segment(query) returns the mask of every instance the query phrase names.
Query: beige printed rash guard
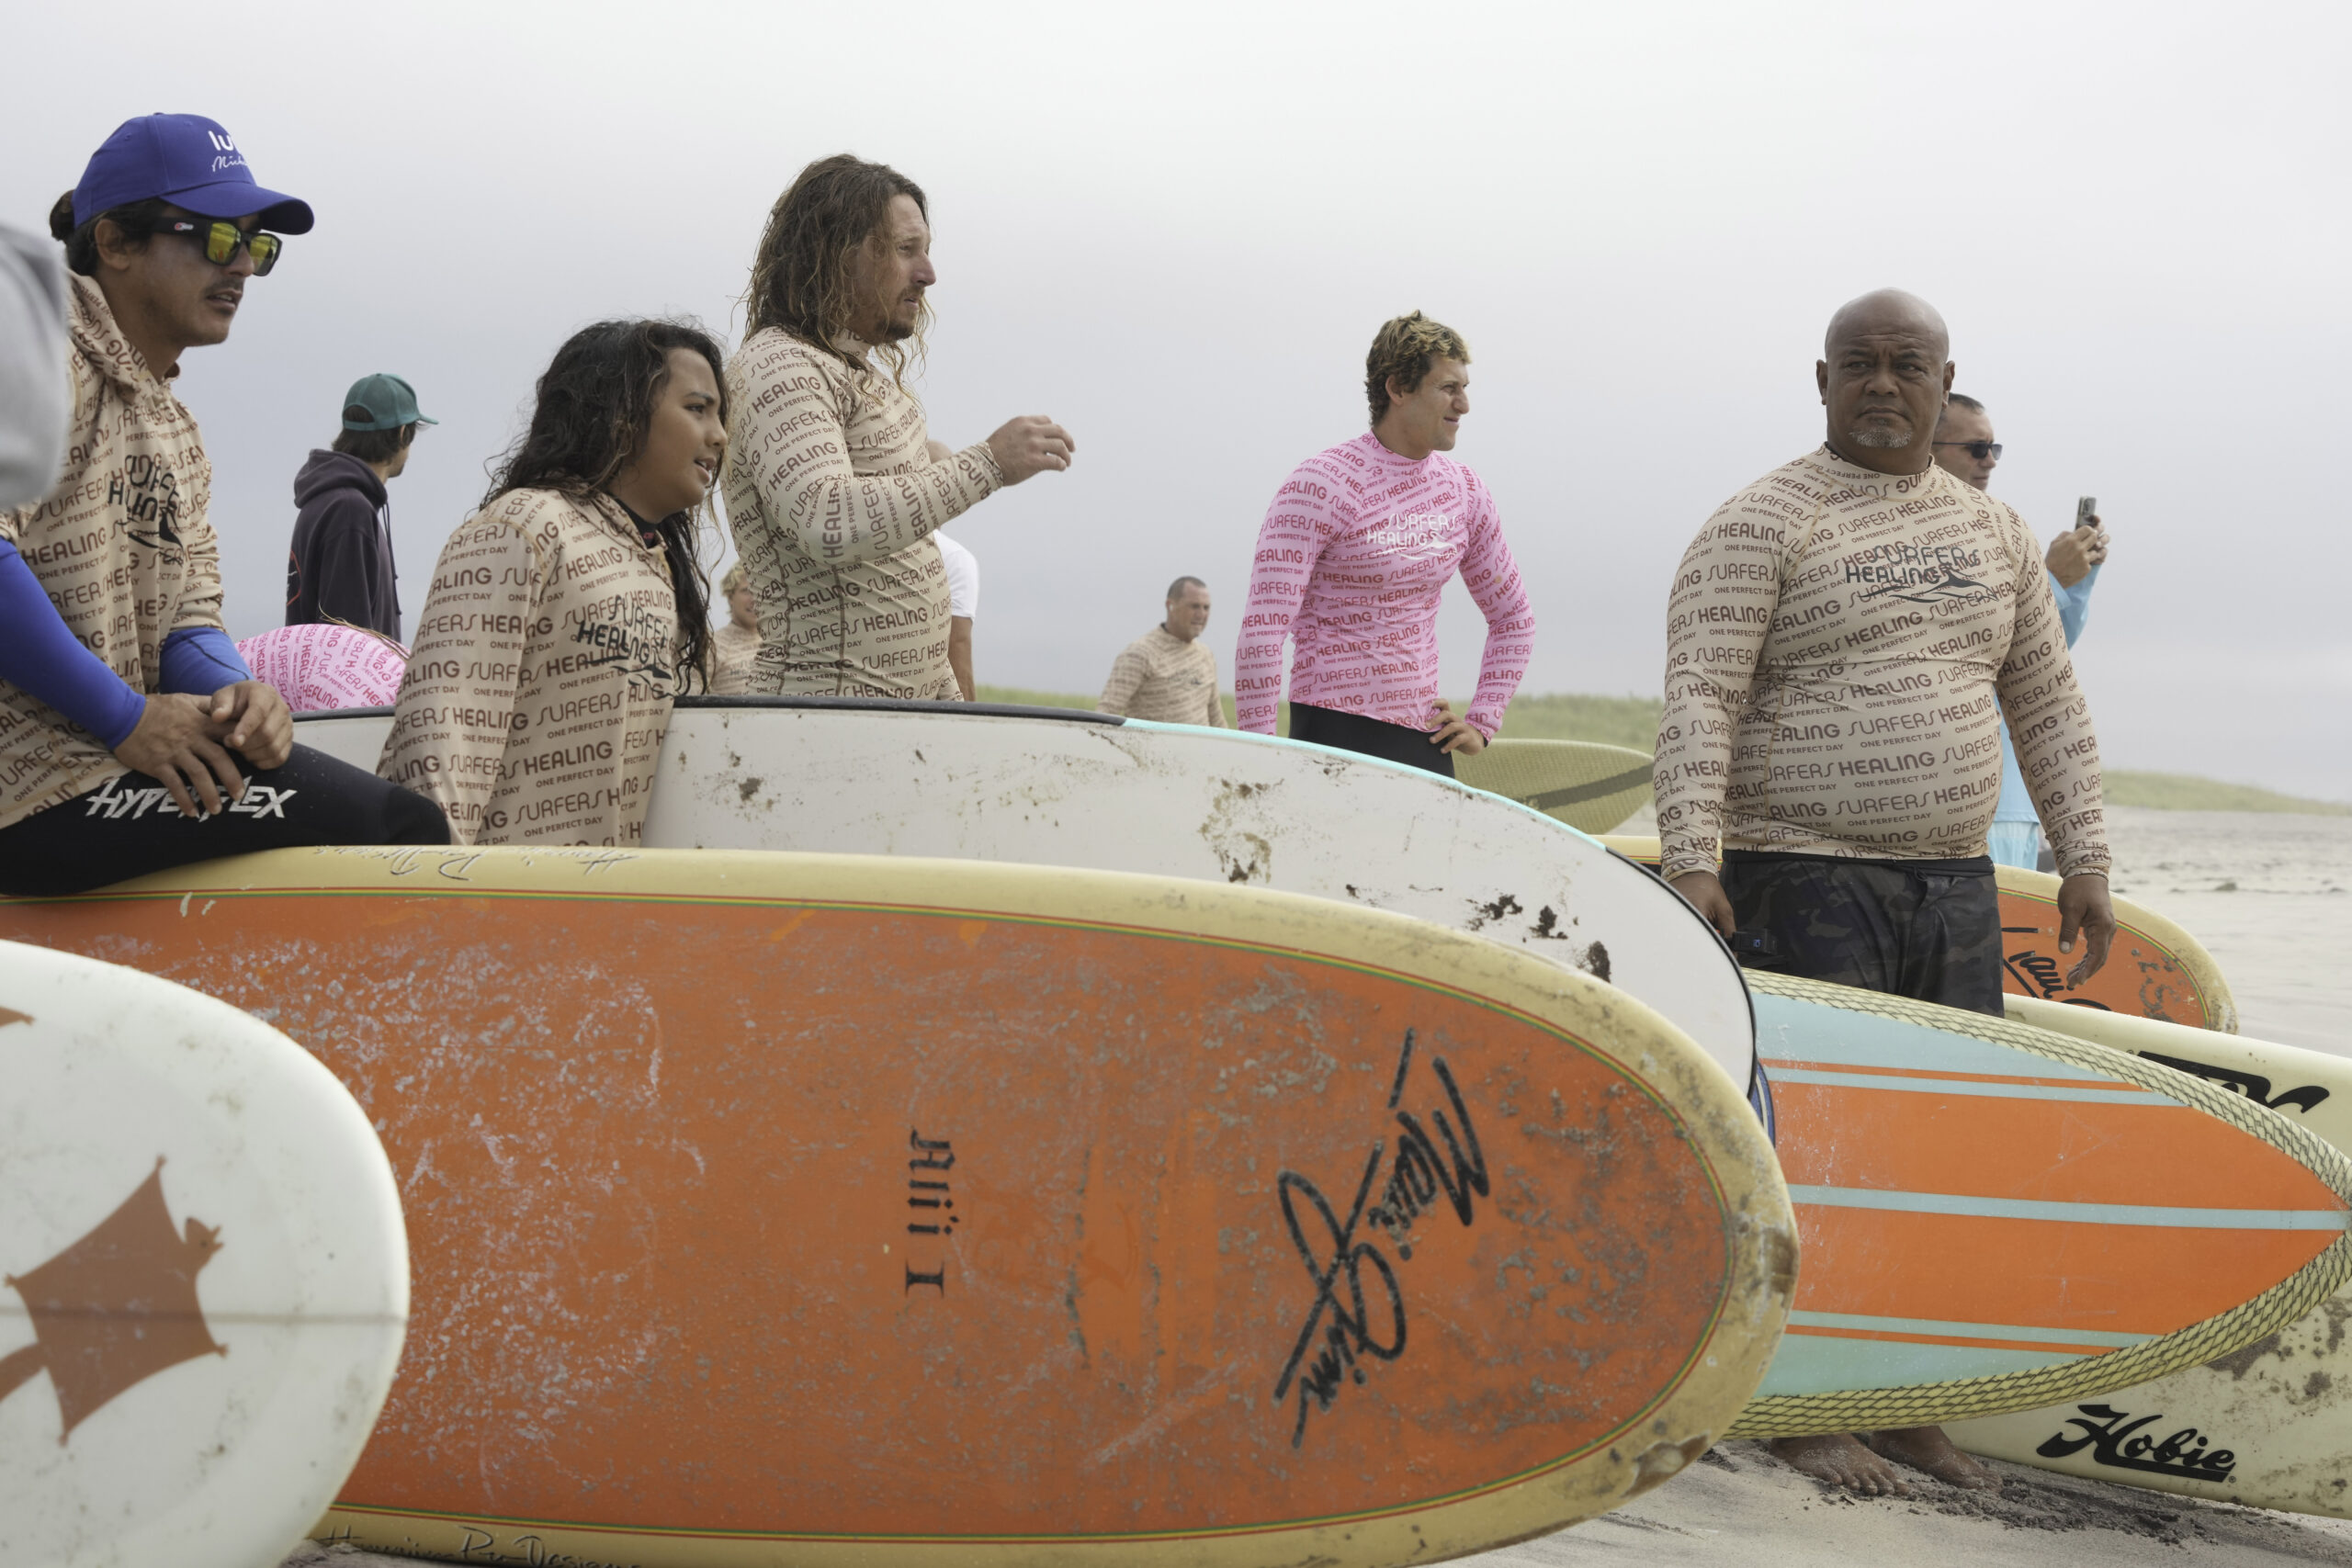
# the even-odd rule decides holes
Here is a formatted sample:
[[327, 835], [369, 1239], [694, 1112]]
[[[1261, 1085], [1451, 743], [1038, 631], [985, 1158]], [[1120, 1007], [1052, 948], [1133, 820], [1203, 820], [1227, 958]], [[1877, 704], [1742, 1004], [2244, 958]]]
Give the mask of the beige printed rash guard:
[[1187, 643], [1167, 631], [1164, 625], [1154, 626], [1118, 654], [1098, 703], [1098, 711], [1149, 721], [1231, 728], [1219, 698], [1216, 663], [1213, 651], [1198, 637]]
[[628, 513], [610, 498], [526, 490], [505, 492], [453, 534], [438, 558], [378, 773], [442, 805], [455, 843], [633, 846], [640, 841], [659, 754], [678, 682], [680, 629], [663, 551], [644, 543]]
[[[57, 488], [40, 502], [0, 514], [0, 536], [16, 545], [74, 637], [140, 694], [161, 691], [161, 648], [175, 630], [222, 627], [218, 543], [208, 517], [211, 468], [192, 415], [124, 339], [96, 283], [78, 275], [71, 276], [70, 360], [73, 398], [67, 469]], [[15, 685], [0, 681], [0, 829], [129, 773], [95, 735]]]
[[833, 694], [952, 700], [961, 697], [947, 660], [950, 612], [945, 569], [930, 534], [1001, 486], [1001, 474], [985, 443], [932, 462], [923, 411], [891, 378], [770, 329], [752, 335], [727, 364], [729, 423], [726, 498], [730, 525], [759, 608], [761, 641], [750, 690], [758, 694]]
[[1666, 876], [1715, 869], [1721, 847], [1889, 860], [1962, 858], [1983, 854], [2002, 781], [1998, 728], [2007, 714], [2024, 773], [2064, 874], [2107, 870], [2098, 747], [2035, 539], [2014, 510], [1934, 467], [1917, 476], [1884, 476], [1849, 465], [1826, 447], [1768, 474], [1721, 506], [1684, 555], [1669, 603], [1667, 689], [1654, 777]]

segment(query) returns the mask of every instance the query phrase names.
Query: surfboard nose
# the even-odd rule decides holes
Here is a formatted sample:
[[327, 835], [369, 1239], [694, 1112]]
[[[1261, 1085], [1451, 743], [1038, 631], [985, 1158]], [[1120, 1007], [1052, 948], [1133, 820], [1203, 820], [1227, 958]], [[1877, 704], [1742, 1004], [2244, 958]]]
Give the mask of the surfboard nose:
[[2036, 1386], [2074, 1400], [2228, 1352], [2297, 1317], [2352, 1273], [2352, 1162], [2265, 1110], [2162, 1066], [2012, 1023], [1829, 986], [1763, 975], [1753, 977], [1780, 1119], [1779, 1151], [1797, 1215], [1805, 1264], [1787, 1337], [1740, 1430], [1752, 1435], [1917, 1424], [2052, 1403]]

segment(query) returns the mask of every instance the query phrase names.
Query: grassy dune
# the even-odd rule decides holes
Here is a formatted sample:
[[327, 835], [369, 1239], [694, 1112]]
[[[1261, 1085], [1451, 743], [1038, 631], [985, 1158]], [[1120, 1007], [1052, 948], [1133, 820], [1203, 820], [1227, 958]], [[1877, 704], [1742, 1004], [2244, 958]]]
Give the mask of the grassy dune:
[[[1634, 696], [1614, 697], [1570, 694], [1519, 695], [1509, 708], [1503, 734], [1516, 738], [1589, 740], [1632, 748], [1647, 753], [1653, 750], [1661, 700]], [[1094, 696], [981, 684], [976, 691], [981, 702], [1092, 709], [1096, 703]], [[1278, 733], [1288, 734], [1287, 704], [1278, 718]], [[1222, 699], [1229, 720], [1234, 713], [1233, 698], [1228, 694]], [[1466, 706], [1466, 699], [1456, 699], [1456, 710]]]
[[[1510, 707], [1502, 734], [1513, 738], [1588, 740], [1652, 751], [1661, 703], [1657, 698], [1555, 694], [1520, 695]], [[2352, 815], [2352, 805], [2300, 798], [2255, 786], [2224, 783], [2190, 775], [2111, 770], [2104, 775], [2109, 804], [2170, 809]], [[977, 694], [983, 702], [1091, 709], [1096, 702], [1091, 696], [982, 685]], [[1278, 729], [1287, 734], [1286, 704]], [[1228, 719], [1234, 708], [1231, 696], [1224, 698]]]
[[2112, 805], [2174, 809], [2352, 816], [2352, 805], [2295, 797], [2256, 786], [2225, 783], [2190, 775], [2111, 770], [2104, 774], [2107, 802]]
[[1094, 709], [1097, 698], [1088, 695], [1051, 693], [981, 683], [976, 687], [976, 697], [978, 702], [991, 704]]
[[1663, 700], [1629, 695], [1613, 697], [1573, 694], [1521, 694], [1514, 699], [1507, 712], [1501, 734], [1509, 738], [1568, 739], [1605, 743], [1652, 753]]

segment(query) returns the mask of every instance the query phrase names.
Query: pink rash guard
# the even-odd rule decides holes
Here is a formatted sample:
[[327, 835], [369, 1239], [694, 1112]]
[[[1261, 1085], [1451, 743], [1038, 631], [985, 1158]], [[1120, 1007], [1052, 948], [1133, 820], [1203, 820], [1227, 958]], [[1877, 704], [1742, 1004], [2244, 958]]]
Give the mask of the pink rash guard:
[[1493, 501], [1473, 470], [1438, 453], [1415, 463], [1388, 451], [1370, 432], [1306, 460], [1283, 483], [1261, 525], [1234, 667], [1239, 728], [1272, 735], [1283, 686], [1281, 659], [1284, 637], [1295, 637], [1290, 699], [1422, 730], [1431, 728], [1431, 705], [1441, 694], [1436, 623], [1442, 586], [1459, 570], [1488, 625], [1477, 690], [1466, 717], [1486, 738], [1493, 738], [1531, 657], [1533, 622], [1526, 592], [1503, 535]]
[[270, 630], [236, 645], [256, 679], [276, 686], [293, 712], [308, 712], [390, 705], [396, 702], [407, 662], [407, 650], [395, 641], [362, 628], [338, 623], [306, 623]]

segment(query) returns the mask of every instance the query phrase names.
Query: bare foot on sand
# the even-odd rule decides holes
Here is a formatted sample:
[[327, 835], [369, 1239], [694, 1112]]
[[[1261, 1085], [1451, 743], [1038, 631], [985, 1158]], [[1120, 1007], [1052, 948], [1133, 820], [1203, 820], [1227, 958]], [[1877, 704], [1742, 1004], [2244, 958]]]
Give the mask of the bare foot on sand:
[[1777, 1438], [1769, 1443], [1769, 1450], [1782, 1462], [1815, 1479], [1866, 1495], [1908, 1495], [1908, 1489], [1892, 1466], [1851, 1435], [1838, 1434]]
[[1907, 1428], [1880, 1430], [1871, 1435], [1870, 1447], [1881, 1454], [1924, 1472], [1955, 1486], [1970, 1489], [1998, 1489], [2002, 1483], [2000, 1477], [1975, 1459], [1956, 1450], [1939, 1425]]

